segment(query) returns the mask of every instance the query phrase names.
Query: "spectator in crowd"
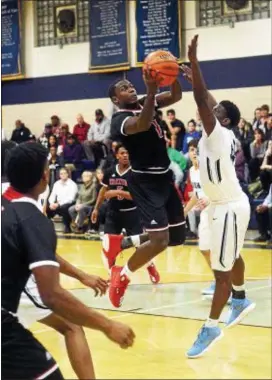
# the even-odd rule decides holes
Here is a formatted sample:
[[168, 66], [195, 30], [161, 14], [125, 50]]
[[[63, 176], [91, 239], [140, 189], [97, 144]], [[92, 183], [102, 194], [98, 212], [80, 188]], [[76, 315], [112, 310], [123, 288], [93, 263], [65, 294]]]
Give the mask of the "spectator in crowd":
[[236, 147], [235, 162], [235, 169], [238, 180], [239, 178], [240, 183], [245, 183], [246, 181], [246, 172], [245, 174], [246, 168], [246, 161], [242, 147], [242, 146], [239, 140], [237, 138], [235, 142]]
[[114, 140], [111, 144], [111, 148], [102, 167], [100, 168], [104, 171], [117, 164], [117, 159], [115, 153], [115, 149], [118, 143], [115, 141]]
[[257, 127], [258, 129], [261, 123], [261, 108], [259, 107], [255, 109], [253, 123], [252, 121], [252, 126], [253, 130], [257, 129]]
[[185, 127], [182, 121], [178, 119], [176, 119], [176, 114], [174, 109], [171, 109], [167, 110], [167, 124], [171, 137], [171, 147], [180, 151], [182, 150], [184, 137], [186, 132]]
[[265, 242], [270, 240], [271, 242], [272, 230], [272, 184], [270, 184], [270, 189], [268, 194], [263, 203], [256, 208], [256, 217], [260, 236], [253, 241], [258, 242]]
[[240, 142], [242, 146], [246, 160], [249, 161], [251, 157], [250, 152], [250, 143], [253, 141], [254, 137], [253, 131], [250, 124], [243, 118], [241, 118], [239, 122], [238, 126], [233, 128], [233, 133], [234, 131], [235, 136]]
[[272, 140], [272, 115], [271, 112], [268, 116], [268, 118], [266, 124], [266, 129], [265, 136], [266, 140]]
[[[55, 147], [57, 150], [57, 154], [60, 155], [61, 155], [63, 151], [63, 147], [62, 146], [58, 144], [58, 140], [56, 136], [52, 134], [52, 135], [49, 136], [48, 143], [48, 151], [49, 149], [49, 152], [51, 147]], [[50, 159], [50, 155], [49, 153], [49, 157]]]
[[59, 178], [59, 174], [60, 168], [64, 166], [63, 158], [61, 156], [57, 155], [57, 149], [55, 146], [51, 146], [49, 151], [50, 155], [50, 157], [48, 163], [50, 172], [49, 185], [50, 190], [52, 190], [53, 186], [55, 183]]
[[79, 114], [77, 116], [77, 123], [74, 127], [73, 132], [74, 135], [80, 143], [82, 143], [87, 140], [87, 138], [88, 132], [90, 128], [90, 124], [84, 121], [83, 115]]
[[55, 115], [51, 116], [52, 133], [53, 133], [58, 139], [61, 133], [61, 127], [60, 118], [56, 115]]
[[102, 183], [104, 175], [104, 174], [103, 170], [99, 168], [100, 169], [97, 169], [95, 173], [96, 181], [97, 194], [98, 194], [100, 190], [103, 185]]
[[196, 130], [196, 123], [194, 119], [191, 119], [188, 123], [187, 127], [187, 131], [185, 134], [183, 142], [183, 146], [182, 150], [183, 154], [187, 154], [188, 153], [188, 149], [189, 143], [191, 140], [199, 140], [201, 137], [201, 133], [197, 131]]
[[88, 137], [87, 135], [88, 140], [83, 143], [84, 149], [88, 160], [95, 161], [97, 166], [98, 166], [101, 160], [106, 158], [107, 154], [107, 148], [109, 144], [110, 134], [110, 121], [105, 117], [103, 112], [100, 108], [95, 111], [95, 122], [91, 126], [88, 132]]
[[47, 215], [49, 219], [53, 218], [57, 214], [62, 216], [65, 228], [64, 233], [71, 233], [70, 224], [71, 220], [70, 215], [68, 210], [75, 202], [76, 197], [78, 190], [76, 183], [72, 181], [69, 177], [69, 171], [65, 168], [60, 168], [60, 179], [54, 183], [53, 189], [49, 198], [49, 203], [47, 209]]
[[268, 120], [269, 116], [269, 106], [266, 104], [265, 104], [261, 106], [261, 125], [258, 127], [263, 130], [264, 134], [266, 129], [266, 124]]
[[67, 142], [65, 146], [64, 147], [63, 153], [64, 163], [67, 164], [73, 164], [75, 167], [78, 166], [85, 157], [83, 148], [81, 144], [79, 143], [74, 135], [70, 134], [67, 138]]
[[84, 223], [86, 219], [91, 213], [93, 207], [92, 207], [95, 203], [97, 195], [96, 188], [96, 183], [93, 179], [94, 176], [92, 172], [88, 171], [84, 171], [82, 174], [82, 180], [83, 184], [80, 186], [77, 199], [76, 204], [70, 207], [69, 210], [70, 215], [75, 226], [75, 233], [83, 233], [83, 229]]
[[31, 131], [23, 124], [21, 120], [16, 120], [15, 124], [15, 128], [12, 133], [11, 140], [12, 141], [17, 142], [15, 143], [19, 144], [23, 142], [29, 141], [31, 133]]
[[69, 125], [65, 123], [64, 122], [61, 126], [61, 131], [58, 141], [59, 139], [59, 145], [63, 146], [62, 147], [63, 149], [66, 144], [68, 135], [70, 135], [69, 129]]
[[175, 180], [175, 184], [179, 187], [184, 177], [184, 169], [185, 171], [187, 165], [187, 161], [183, 154], [181, 153], [177, 150], [171, 147], [171, 142], [169, 138], [167, 138], [167, 135], [165, 131], [165, 137], [167, 149], [168, 156], [171, 162], [170, 167], [174, 174]]
[[269, 187], [272, 182], [272, 141], [271, 139], [268, 143], [268, 147], [265, 154], [262, 164], [260, 168], [260, 178], [262, 185], [263, 190], [266, 192], [270, 191], [269, 190]]
[[52, 134], [52, 125], [50, 123], [46, 123], [48, 124], [45, 124], [44, 131], [40, 137], [38, 138], [38, 142], [42, 145], [47, 149], [48, 149], [49, 142], [49, 138]]
[[267, 147], [267, 141], [265, 141], [265, 137], [264, 132], [260, 129], [256, 129], [254, 132], [254, 140], [250, 145], [250, 151], [251, 159], [249, 163], [249, 168], [250, 176], [252, 181], [255, 181], [258, 176], [259, 178], [260, 171], [260, 167], [264, 158]]

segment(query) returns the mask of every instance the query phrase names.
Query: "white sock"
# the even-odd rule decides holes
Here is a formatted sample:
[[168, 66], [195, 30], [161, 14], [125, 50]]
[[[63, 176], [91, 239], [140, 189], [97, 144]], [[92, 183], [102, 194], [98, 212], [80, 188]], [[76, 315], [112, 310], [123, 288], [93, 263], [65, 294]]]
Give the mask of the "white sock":
[[206, 322], [205, 323], [205, 327], [211, 328], [212, 327], [217, 327], [218, 325], [219, 319], [215, 320], [215, 319], [208, 318]]
[[126, 264], [121, 271], [121, 276], [124, 275], [125, 275], [129, 278], [130, 278], [133, 272], [129, 271], [131, 270], [129, 269], [127, 264]]
[[147, 268], [152, 265], [154, 265], [154, 261], [152, 260], [150, 261], [146, 264], [146, 266]]
[[236, 291], [245, 291], [245, 284], [242, 284], [244, 285], [238, 286], [232, 285], [232, 288]]
[[137, 248], [138, 247], [141, 245], [140, 240], [140, 235], [133, 235], [135, 236], [130, 236], [133, 246]]

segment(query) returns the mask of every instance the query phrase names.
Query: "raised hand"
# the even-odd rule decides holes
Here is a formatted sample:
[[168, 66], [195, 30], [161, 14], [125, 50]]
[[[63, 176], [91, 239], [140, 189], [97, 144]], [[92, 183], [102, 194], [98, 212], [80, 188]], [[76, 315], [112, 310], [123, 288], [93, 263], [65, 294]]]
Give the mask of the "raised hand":
[[160, 73], [156, 72], [154, 77], [152, 74], [150, 68], [147, 68], [147, 69], [143, 71], [143, 79], [145, 83], [147, 89], [147, 93], [150, 94], [156, 95], [158, 91], [159, 84], [159, 80], [158, 76], [159, 74]]
[[191, 42], [188, 46], [188, 58], [190, 62], [194, 62], [197, 61], [197, 49], [198, 39], [198, 35], [195, 35]]

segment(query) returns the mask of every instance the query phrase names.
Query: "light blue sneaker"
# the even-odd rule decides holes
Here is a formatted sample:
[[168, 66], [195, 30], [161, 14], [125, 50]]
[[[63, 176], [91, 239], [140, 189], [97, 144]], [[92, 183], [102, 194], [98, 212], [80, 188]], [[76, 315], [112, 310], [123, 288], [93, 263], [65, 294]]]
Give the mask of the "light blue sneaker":
[[234, 326], [240, 322], [247, 314], [255, 308], [256, 304], [246, 298], [244, 299], [235, 299], [233, 298], [231, 303], [229, 315], [227, 319], [226, 325], [226, 329]]
[[187, 351], [186, 356], [189, 358], [197, 358], [201, 356], [207, 351], [211, 348], [214, 343], [222, 338], [224, 335], [223, 331], [218, 327], [207, 327], [204, 325], [201, 329], [196, 340], [191, 348]]
[[215, 282], [212, 282], [208, 288], [203, 289], [201, 293], [203, 294], [201, 295], [204, 295], [213, 296], [213, 295], [215, 291]]

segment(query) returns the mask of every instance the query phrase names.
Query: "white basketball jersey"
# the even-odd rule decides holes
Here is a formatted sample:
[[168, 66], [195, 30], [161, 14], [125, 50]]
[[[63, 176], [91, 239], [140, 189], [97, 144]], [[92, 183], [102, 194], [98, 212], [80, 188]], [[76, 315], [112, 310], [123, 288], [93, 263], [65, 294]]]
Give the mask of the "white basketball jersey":
[[207, 195], [211, 202], [216, 203], [228, 202], [240, 200], [244, 195], [236, 175], [235, 168], [235, 137], [233, 132], [224, 127], [223, 128], [217, 119], [216, 124], [212, 133], [208, 136], [203, 129], [203, 135], [199, 143], [200, 171], [200, 176], [201, 184], [205, 194]]
[[203, 190], [201, 186], [200, 177], [200, 172], [199, 168], [197, 169], [193, 166], [192, 166], [189, 171], [191, 184], [192, 184], [195, 195], [200, 199], [202, 198], [206, 198], [206, 197]]

